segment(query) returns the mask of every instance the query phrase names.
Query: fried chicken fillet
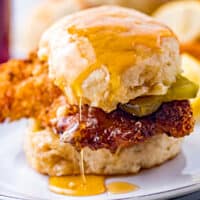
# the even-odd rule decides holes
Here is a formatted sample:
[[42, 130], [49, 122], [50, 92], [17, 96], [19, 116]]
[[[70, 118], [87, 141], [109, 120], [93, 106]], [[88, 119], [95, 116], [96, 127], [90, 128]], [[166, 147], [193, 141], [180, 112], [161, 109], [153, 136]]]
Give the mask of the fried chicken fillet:
[[[94, 150], [102, 148], [108, 149], [112, 152], [115, 152], [119, 147], [126, 147], [143, 142], [147, 139], [155, 135], [163, 134], [164, 133], [168, 135], [177, 138], [183, 137], [190, 134], [192, 132], [194, 125], [194, 121], [192, 111], [188, 100], [181, 101], [173, 101], [168, 103], [164, 103], [155, 113], [144, 117], [135, 117], [118, 108], [114, 111], [110, 113], [106, 113], [102, 110], [94, 107], [90, 107], [86, 105], [82, 106], [81, 113], [77, 106], [73, 106], [66, 108], [66, 113], [64, 113], [63, 117], [58, 117], [56, 121], [52, 120], [52, 127], [56, 133], [61, 134], [61, 140], [65, 142], [70, 143], [79, 150], [85, 147], [89, 147]], [[62, 99], [62, 103], [64, 103], [64, 99]], [[80, 121], [80, 114], [82, 119]]]
[[21, 118], [37, 118], [40, 113], [45, 109], [49, 107], [57, 97], [61, 95], [61, 91], [49, 80], [48, 75], [48, 68], [46, 63], [41, 62], [37, 59], [36, 54], [31, 54], [27, 60], [12, 60], [0, 66], [0, 121], [2, 122], [7, 119], [11, 121], [20, 119]]

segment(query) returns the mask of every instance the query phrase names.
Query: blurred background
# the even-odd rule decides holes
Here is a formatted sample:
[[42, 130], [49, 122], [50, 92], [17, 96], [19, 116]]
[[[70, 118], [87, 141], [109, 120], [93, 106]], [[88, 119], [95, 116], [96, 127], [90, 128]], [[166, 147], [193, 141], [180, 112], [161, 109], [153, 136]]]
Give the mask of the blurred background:
[[[177, 34], [179, 38], [184, 44], [183, 49], [188, 51], [190, 49], [191, 52], [197, 54], [192, 48], [200, 49], [196, 44], [192, 46], [188, 46], [188, 41], [191, 42], [191, 38], [196, 38], [200, 31], [200, 8], [195, 11], [199, 13], [195, 16], [191, 17], [194, 8], [186, 9], [187, 5], [183, 5], [186, 1], [191, 3], [193, 0], [176, 1], [170, 0], [0, 0], [0, 62], [4, 62], [9, 56], [19, 58], [24, 57], [31, 51], [36, 50], [38, 42], [41, 35], [48, 27], [60, 18], [64, 16], [78, 11], [83, 9], [106, 4], [114, 4], [131, 8], [133, 8], [154, 16], [169, 25]], [[180, 5], [171, 5], [175, 2], [177, 4], [183, 3]]]
[[107, 4], [114, 4], [136, 9], [146, 13], [162, 21], [171, 27], [177, 35], [181, 43], [181, 50], [184, 52], [188, 52], [196, 57], [200, 59], [200, 49], [199, 45], [200, 31], [200, 0], [180, 0], [176, 1], [170, 0], [0, 0], [0, 62], [3, 62], [7, 60], [9, 56], [12, 57], [19, 58], [26, 57], [28, 53], [37, 49], [38, 42], [41, 35], [48, 27], [60, 18], [66, 15], [85, 9], [96, 6]]
[[[0, 33], [1, 31], [0, 40], [0, 62], [5, 61], [8, 57], [8, 42], [9, 44], [9, 53], [10, 57], [15, 57], [19, 58], [24, 57], [31, 51], [37, 48], [37, 44], [42, 33], [42, 32], [58, 19], [64, 16], [80, 10], [88, 8], [105, 4], [115, 4], [128, 7], [137, 9], [150, 14], [158, 7], [169, 0], [104, 0], [0, 0]], [[10, 33], [8, 33], [8, 23], [10, 28]]]

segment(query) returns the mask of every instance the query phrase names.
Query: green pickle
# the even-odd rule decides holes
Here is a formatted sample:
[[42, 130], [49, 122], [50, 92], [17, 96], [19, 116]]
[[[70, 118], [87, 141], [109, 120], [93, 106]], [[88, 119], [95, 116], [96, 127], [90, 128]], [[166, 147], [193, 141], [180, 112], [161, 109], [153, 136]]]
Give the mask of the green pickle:
[[199, 86], [181, 75], [177, 77], [177, 80], [171, 87], [168, 91], [166, 95], [164, 95], [164, 102], [168, 102], [174, 100], [181, 100], [195, 98], [197, 95], [197, 91], [198, 93]]
[[161, 105], [161, 104], [165, 102], [169, 102], [175, 100], [183, 100], [193, 98], [195, 98], [197, 94], [199, 88], [198, 85], [192, 82], [186, 78], [180, 75], [177, 78], [176, 82], [170, 87], [166, 95], [148, 96], [140, 97], [130, 101], [126, 104], [120, 104], [119, 107], [123, 110], [135, 116], [142, 117], [151, 114], [157, 110]]

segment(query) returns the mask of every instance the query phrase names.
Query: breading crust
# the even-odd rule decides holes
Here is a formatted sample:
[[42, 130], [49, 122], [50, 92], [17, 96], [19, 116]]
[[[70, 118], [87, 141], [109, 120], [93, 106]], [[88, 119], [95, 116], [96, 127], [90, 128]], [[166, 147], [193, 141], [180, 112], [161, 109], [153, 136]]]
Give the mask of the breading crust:
[[11, 121], [20, 119], [24, 117], [29, 118], [37, 117], [44, 109], [46, 110], [61, 93], [60, 89], [57, 88], [48, 77], [48, 67], [47, 63], [39, 61], [36, 54], [31, 54], [27, 60], [10, 60], [9, 62], [5, 63], [0, 66], [0, 123], [8, 119]]
[[165, 103], [153, 114], [140, 118], [135, 117], [119, 109], [116, 110], [110, 113], [106, 113], [98, 108], [83, 106], [81, 113], [81, 122], [80, 119], [80, 114], [77, 107], [73, 106], [71, 109], [71, 114], [68, 110], [67, 116], [61, 117], [52, 125], [57, 134], [61, 134], [62, 141], [70, 143], [75, 146], [79, 150], [86, 146], [94, 150], [102, 148], [110, 149], [113, 153], [119, 147], [125, 147], [142, 142], [152, 136], [164, 133], [170, 136], [179, 138], [188, 135], [192, 132], [194, 125], [194, 121], [191, 107], [189, 101], [185, 100], [181, 101], [176, 101]]

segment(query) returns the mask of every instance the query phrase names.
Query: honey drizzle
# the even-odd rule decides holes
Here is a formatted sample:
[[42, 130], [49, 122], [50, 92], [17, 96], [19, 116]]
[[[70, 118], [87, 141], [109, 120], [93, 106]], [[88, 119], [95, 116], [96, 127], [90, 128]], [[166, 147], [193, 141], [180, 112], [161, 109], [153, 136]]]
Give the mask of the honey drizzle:
[[[110, 27], [110, 31], [106, 31], [103, 27], [84, 28], [84, 29], [73, 26], [68, 29], [69, 33], [80, 38], [79, 45], [81, 46], [82, 43], [81, 38], [87, 38], [89, 42], [94, 50], [96, 57], [92, 62], [89, 62], [87, 68], [81, 72], [79, 76], [71, 83], [71, 87], [73, 91], [75, 96], [79, 98], [82, 94], [82, 84], [85, 79], [95, 70], [101, 68], [102, 66], [106, 66], [109, 72], [110, 76], [110, 92], [111, 90], [109, 101], [114, 101], [116, 93], [120, 85], [121, 80], [121, 74], [126, 70], [135, 64], [136, 60], [136, 52], [135, 45], [140, 44], [154, 49], [154, 51], [160, 51], [160, 37], [166, 36], [170, 35], [170, 32], [160, 32], [159, 38], [157, 35], [147, 34], [136, 35], [132, 34], [130, 30], [119, 25], [119, 26]], [[87, 54], [82, 50], [81, 52], [84, 58], [89, 59]]]
[[[86, 184], [86, 180], [84, 168], [84, 151], [85, 150], [81, 149], [80, 156], [80, 170], [83, 183], [84, 184]], [[80, 97], [79, 100], [79, 125], [81, 128], [82, 114], [82, 97]]]
[[86, 184], [86, 180], [84, 166], [84, 153], [83, 148], [80, 153], [80, 170], [83, 183], [84, 184]]
[[82, 97], [80, 97], [79, 100], [79, 121], [81, 124], [82, 118]]

